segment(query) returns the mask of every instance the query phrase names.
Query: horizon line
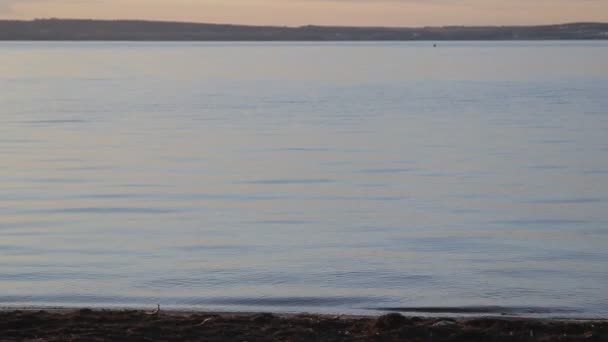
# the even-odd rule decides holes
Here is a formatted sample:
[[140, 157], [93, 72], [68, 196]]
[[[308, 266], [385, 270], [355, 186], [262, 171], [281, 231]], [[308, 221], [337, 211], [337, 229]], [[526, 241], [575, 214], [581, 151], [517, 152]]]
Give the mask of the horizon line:
[[140, 22], [157, 23], [178, 24], [211, 25], [241, 27], [291, 28], [296, 29], [310, 27], [333, 28], [358, 28], [367, 29], [372, 28], [395, 29], [414, 29], [437, 28], [454, 28], [458, 27], [473, 28], [496, 28], [507, 27], [511, 28], [522, 27], [549, 27], [575, 25], [608, 25], [608, 22], [592, 21], [579, 21], [565, 22], [550, 24], [508, 24], [486, 25], [469, 25], [461, 24], [439, 25], [413, 26], [394, 26], [362, 25], [358, 26], [348, 25], [329, 25], [309, 24], [293, 26], [289, 25], [244, 24], [239, 24], [219, 22], [187, 21], [152, 19], [105, 19], [83, 18], [70, 18], [50, 17], [46, 18], [19, 19], [0, 19], [0, 22], [26, 22], [49, 21], [81, 21], [104, 22]]

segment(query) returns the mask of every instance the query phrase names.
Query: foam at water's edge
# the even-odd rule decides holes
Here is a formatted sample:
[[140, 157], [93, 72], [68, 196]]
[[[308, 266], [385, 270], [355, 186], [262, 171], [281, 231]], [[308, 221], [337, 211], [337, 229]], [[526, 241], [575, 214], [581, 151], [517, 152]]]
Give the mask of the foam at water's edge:
[[375, 310], [382, 313], [391, 312], [397, 312], [407, 316], [444, 317], [492, 317], [496, 316], [507, 317], [538, 318], [559, 319], [604, 319], [606, 316], [596, 312], [587, 312], [571, 308], [561, 307], [518, 306], [471, 306], [449, 307], [430, 307], [393, 307], [369, 308], [369, 310]]

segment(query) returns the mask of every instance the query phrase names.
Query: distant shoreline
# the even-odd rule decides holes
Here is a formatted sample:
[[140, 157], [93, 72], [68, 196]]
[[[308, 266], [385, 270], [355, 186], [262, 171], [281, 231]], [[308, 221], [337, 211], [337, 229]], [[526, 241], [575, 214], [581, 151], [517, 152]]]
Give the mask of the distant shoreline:
[[293, 27], [236, 25], [132, 20], [93, 20], [71, 19], [39, 19], [30, 21], [16, 20], [0, 20], [0, 41], [139, 41], [180, 42], [206, 41], [213, 42], [270, 42], [274, 41], [297, 42], [342, 41], [521, 41], [557, 40], [608, 40], [608, 23], [576, 23], [535, 26], [456, 26], [411, 28], [405, 27], [366, 27], [310, 26]]

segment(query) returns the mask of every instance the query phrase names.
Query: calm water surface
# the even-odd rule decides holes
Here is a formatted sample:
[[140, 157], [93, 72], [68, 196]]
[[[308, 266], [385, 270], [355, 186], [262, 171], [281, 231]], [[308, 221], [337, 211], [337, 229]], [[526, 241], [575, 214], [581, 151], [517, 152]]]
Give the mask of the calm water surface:
[[384, 310], [532, 314], [567, 316], [608, 316], [608, 43], [602, 42], [439, 43], [419, 43], [0, 43], [0, 306], [156, 306], [208, 310], [248, 310], [372, 313]]

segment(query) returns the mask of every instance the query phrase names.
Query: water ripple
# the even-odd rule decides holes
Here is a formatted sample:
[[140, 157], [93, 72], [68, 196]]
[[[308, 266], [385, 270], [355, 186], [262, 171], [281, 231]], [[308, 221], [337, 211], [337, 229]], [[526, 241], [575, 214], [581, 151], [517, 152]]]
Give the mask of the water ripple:
[[321, 179], [270, 179], [260, 180], [244, 181], [239, 184], [248, 184], [269, 185], [279, 185], [302, 184], [316, 184], [335, 183], [335, 180], [329, 179], [319, 178]]
[[87, 120], [79, 119], [51, 119], [47, 120], [37, 120], [23, 121], [22, 123], [39, 125], [54, 124], [60, 124], [81, 123], [85, 123], [89, 122]]
[[137, 208], [119, 207], [78, 207], [76, 208], [62, 208], [30, 211], [30, 213], [45, 214], [43, 213], [52, 214], [165, 214], [183, 212], [183, 209], [157, 208], [147, 208], [141, 207]]
[[461, 307], [388, 307], [376, 308], [376, 310], [409, 313], [445, 314], [505, 314], [514, 315], [537, 314], [568, 314], [579, 313], [579, 311], [574, 309], [559, 307], [553, 307], [515, 306], [511, 307], [499, 306], [465, 306]]
[[599, 203], [604, 203], [608, 202], [608, 198], [564, 198], [560, 199], [546, 199], [529, 201], [528, 203], [539, 204], [576, 204]]

